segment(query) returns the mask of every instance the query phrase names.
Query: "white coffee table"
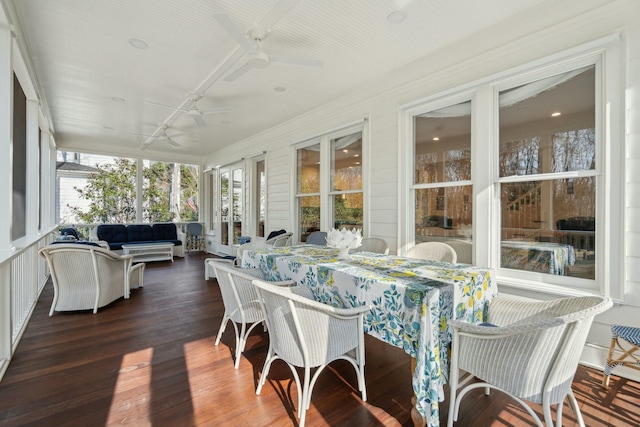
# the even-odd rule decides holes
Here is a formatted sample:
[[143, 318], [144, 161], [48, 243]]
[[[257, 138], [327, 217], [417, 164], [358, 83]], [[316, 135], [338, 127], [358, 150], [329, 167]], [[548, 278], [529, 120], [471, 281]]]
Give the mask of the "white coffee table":
[[123, 253], [125, 255], [134, 255], [133, 261], [136, 262], [161, 261], [165, 261], [169, 260], [173, 262], [173, 243], [150, 243], [146, 244], [126, 244], [122, 245]]

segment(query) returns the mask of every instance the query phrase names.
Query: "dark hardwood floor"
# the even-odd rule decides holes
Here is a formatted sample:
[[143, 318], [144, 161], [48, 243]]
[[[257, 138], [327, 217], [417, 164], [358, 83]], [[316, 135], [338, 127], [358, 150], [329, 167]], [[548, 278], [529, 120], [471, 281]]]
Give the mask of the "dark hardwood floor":
[[[145, 426], [297, 426], [297, 394], [290, 371], [282, 362], [274, 363], [269, 380], [260, 397], [254, 394], [267, 349], [268, 337], [260, 328], [250, 338], [238, 370], [234, 370], [232, 356], [234, 345], [233, 329], [229, 325], [218, 348], [213, 344], [224, 311], [216, 280], [204, 281], [203, 254], [190, 254], [173, 262], [147, 263], [144, 289], [133, 290], [130, 299], [117, 301], [93, 314], [89, 312], [58, 313], [47, 316], [54, 292], [49, 282], [41, 295], [33, 317], [0, 385], [0, 426], [93, 426], [116, 425]], [[356, 389], [353, 368], [345, 362], [335, 362], [321, 375], [315, 388], [307, 418], [308, 426], [411, 426], [411, 389], [410, 358], [403, 351], [367, 336], [366, 343], [368, 402], [362, 402]], [[613, 376], [608, 392], [600, 388], [601, 372], [581, 367], [573, 383], [587, 426], [640, 426], [640, 384]], [[497, 392], [488, 397], [476, 390], [465, 399], [457, 426], [523, 426], [534, 425], [526, 412]], [[576, 425], [574, 416], [565, 404], [564, 426]], [[446, 400], [441, 407], [441, 422], [446, 425], [448, 408]]]

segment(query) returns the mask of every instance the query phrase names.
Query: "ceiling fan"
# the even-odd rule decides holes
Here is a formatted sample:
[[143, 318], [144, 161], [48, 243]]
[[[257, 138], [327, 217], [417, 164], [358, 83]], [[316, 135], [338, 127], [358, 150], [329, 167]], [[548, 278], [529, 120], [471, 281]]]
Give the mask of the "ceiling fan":
[[193, 103], [191, 108], [187, 109], [180, 108], [178, 107], [174, 107], [150, 101], [146, 101], [147, 103], [161, 107], [165, 108], [184, 112], [188, 116], [193, 118], [195, 122], [199, 125], [204, 125], [206, 124], [203, 118], [204, 115], [229, 112], [231, 111], [231, 108], [226, 106], [224, 107], [214, 107], [202, 109], [198, 109], [197, 102], [204, 96], [199, 94], [193, 93], [187, 94]]
[[128, 135], [139, 136], [150, 138], [142, 144], [140, 148], [143, 150], [147, 148], [156, 140], [160, 139], [164, 140], [171, 145], [178, 147], [183, 146], [172, 138], [185, 134], [183, 133], [178, 133], [170, 135], [166, 132], [170, 127], [166, 125], [163, 125], [160, 127], [161, 133], [157, 134], [147, 134], [131, 133], [127, 133]]
[[218, 22], [229, 34], [247, 53], [247, 60], [242, 66], [226, 76], [223, 80], [230, 82], [234, 81], [252, 68], [265, 68], [271, 63], [276, 63], [286, 65], [293, 65], [320, 68], [323, 66], [323, 62], [319, 60], [313, 60], [297, 58], [290, 58], [268, 55], [260, 50], [260, 42], [266, 38], [270, 33], [270, 31], [262, 28], [253, 28], [248, 31], [246, 35], [233, 23], [227, 14], [215, 14], [214, 17]]

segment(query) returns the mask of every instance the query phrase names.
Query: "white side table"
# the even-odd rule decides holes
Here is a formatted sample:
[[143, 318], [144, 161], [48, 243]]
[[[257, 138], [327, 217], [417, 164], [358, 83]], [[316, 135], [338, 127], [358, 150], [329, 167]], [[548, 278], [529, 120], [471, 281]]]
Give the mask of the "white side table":
[[169, 260], [173, 262], [173, 243], [149, 243], [147, 244], [128, 244], [122, 245], [123, 253], [125, 255], [134, 255], [133, 262], [164, 261]]

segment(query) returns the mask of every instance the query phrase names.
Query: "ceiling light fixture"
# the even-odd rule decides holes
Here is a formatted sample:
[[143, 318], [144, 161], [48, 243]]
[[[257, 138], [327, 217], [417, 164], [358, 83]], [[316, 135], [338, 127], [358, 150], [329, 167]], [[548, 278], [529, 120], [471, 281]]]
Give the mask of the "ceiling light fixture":
[[349, 153], [347, 152], [350, 150], [346, 149], [341, 150], [345, 153]]
[[441, 139], [439, 137], [435, 137], [434, 136], [433, 141], [438, 141]]
[[147, 49], [148, 47], [148, 45], [144, 40], [133, 38], [128, 41], [131, 46], [137, 49]]
[[359, 157], [359, 154], [354, 154], [354, 157]]
[[398, 10], [400, 11], [395, 11], [391, 13], [387, 16], [387, 21], [394, 24], [404, 22], [406, 18], [406, 15], [404, 11]]
[[550, 115], [553, 117], [557, 117], [561, 115], [561, 113], [559, 112], [555, 112]]

